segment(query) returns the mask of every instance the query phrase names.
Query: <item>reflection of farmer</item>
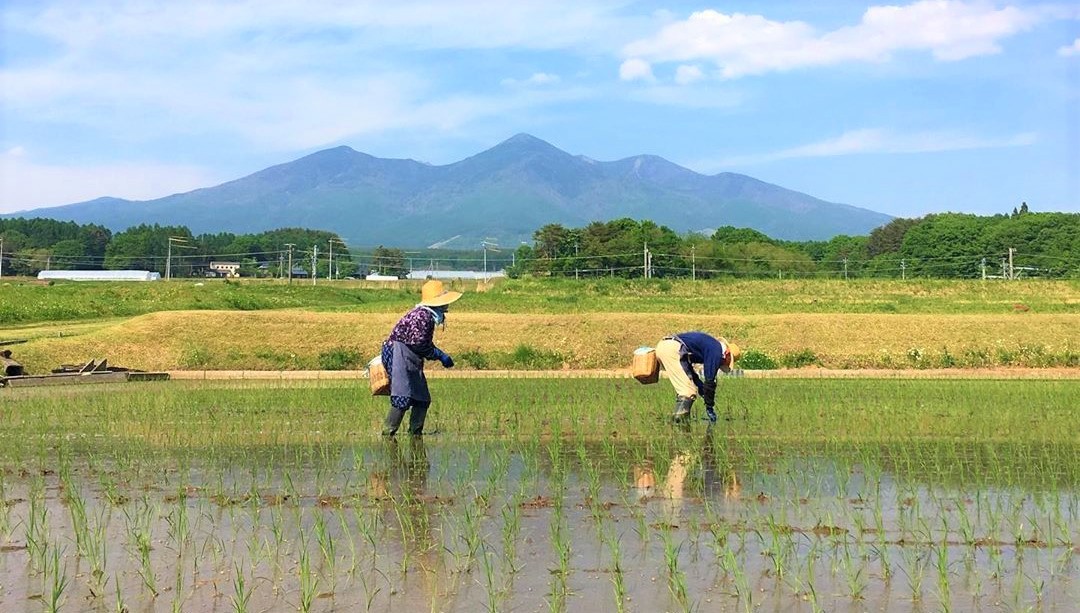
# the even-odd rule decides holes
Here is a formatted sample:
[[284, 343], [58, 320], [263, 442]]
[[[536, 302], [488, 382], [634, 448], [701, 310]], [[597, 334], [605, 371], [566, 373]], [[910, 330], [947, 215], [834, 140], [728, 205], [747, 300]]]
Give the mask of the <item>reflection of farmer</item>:
[[427, 478], [430, 468], [423, 437], [410, 437], [407, 449], [400, 446], [396, 437], [386, 437], [384, 441], [383, 454], [372, 463], [373, 467], [369, 475], [368, 493], [373, 499], [396, 498], [414, 498], [423, 494], [426, 488]]
[[[704, 400], [707, 414], [710, 421], [716, 422], [715, 402], [716, 379], [719, 371], [730, 372], [733, 364], [742, 353], [737, 346], [722, 339], [717, 339], [703, 332], [685, 332], [667, 337], [657, 343], [656, 354], [661, 362], [677, 394], [673, 419], [677, 422], [686, 422], [689, 418], [692, 404], [699, 394]], [[701, 377], [693, 368], [696, 364], [702, 365]]]
[[448, 369], [455, 364], [450, 356], [433, 344], [434, 325], [444, 323], [449, 305], [461, 296], [461, 292], [447, 291], [441, 281], [432, 280], [423, 284], [421, 302], [399, 320], [383, 345], [381, 358], [390, 379], [390, 408], [384, 424], [383, 434], [392, 436], [397, 432], [406, 411], [411, 408], [409, 434], [422, 435], [427, 412], [431, 402], [427, 381], [424, 372], [424, 360], [438, 360]]
[[673, 450], [673, 455], [666, 469], [663, 480], [658, 483], [658, 476], [651, 460], [645, 460], [633, 466], [633, 488], [640, 499], [660, 499], [666, 522], [678, 523], [687, 494], [687, 487], [701, 486], [701, 495], [711, 500], [721, 498], [738, 500], [741, 495], [741, 486], [731, 459], [723, 448], [717, 448], [718, 442], [710, 425], [702, 440], [700, 451], [695, 449], [689, 442]]

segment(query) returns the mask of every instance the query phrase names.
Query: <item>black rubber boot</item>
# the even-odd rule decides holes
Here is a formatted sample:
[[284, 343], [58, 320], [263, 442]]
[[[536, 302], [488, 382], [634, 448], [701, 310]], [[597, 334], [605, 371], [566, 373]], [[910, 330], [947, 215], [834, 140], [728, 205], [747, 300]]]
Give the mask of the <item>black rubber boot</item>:
[[409, 435], [422, 436], [427, 413], [430, 403], [414, 403], [411, 408], [409, 426]]
[[677, 396], [675, 407], [673, 414], [673, 423], [681, 423], [688, 422], [690, 418], [692, 404], [694, 403], [695, 398], [691, 397]]
[[394, 436], [397, 432], [404, 417], [406, 409], [401, 409], [391, 406], [389, 411], [385, 420], [382, 434], [386, 436]]

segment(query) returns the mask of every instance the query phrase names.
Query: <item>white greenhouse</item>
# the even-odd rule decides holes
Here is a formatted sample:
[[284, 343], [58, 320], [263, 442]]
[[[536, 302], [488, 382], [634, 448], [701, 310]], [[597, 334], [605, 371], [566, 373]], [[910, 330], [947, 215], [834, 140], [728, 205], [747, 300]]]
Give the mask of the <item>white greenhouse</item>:
[[38, 272], [38, 280], [102, 281], [157, 281], [161, 278], [159, 273], [142, 270], [50, 270]]

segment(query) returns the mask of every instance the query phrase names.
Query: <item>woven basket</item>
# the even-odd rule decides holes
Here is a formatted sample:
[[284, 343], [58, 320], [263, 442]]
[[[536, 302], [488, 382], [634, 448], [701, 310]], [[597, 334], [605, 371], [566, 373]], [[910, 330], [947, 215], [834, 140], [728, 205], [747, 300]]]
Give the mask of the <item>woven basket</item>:
[[643, 384], [652, 384], [659, 381], [659, 363], [654, 349], [649, 347], [642, 347], [634, 351], [631, 368], [632, 374], [634, 378]]
[[381, 360], [381, 355], [370, 361], [367, 366], [368, 377], [371, 394], [375, 396], [383, 396], [390, 395], [390, 382], [389, 377]]

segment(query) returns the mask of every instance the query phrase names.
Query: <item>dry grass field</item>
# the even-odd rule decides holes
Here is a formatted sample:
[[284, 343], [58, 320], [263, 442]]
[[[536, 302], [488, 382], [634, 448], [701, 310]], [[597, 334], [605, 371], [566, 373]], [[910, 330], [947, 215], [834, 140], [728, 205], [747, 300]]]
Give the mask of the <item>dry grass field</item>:
[[[453, 313], [444, 329], [437, 330], [435, 342], [455, 356], [461, 368], [545, 368], [588, 369], [625, 367], [634, 348], [654, 343], [666, 334], [698, 328], [731, 339], [748, 351], [748, 369], [764, 356], [783, 366], [816, 366], [828, 368], [1071, 367], [1080, 361], [1080, 326], [1076, 315], [1023, 313], [999, 314], [833, 314], [689, 315], [662, 313], [512, 314], [506, 313]], [[108, 358], [111, 363], [143, 369], [280, 369], [359, 368], [375, 353], [399, 313], [348, 313], [281, 310], [277, 311], [191, 311], [161, 312], [97, 324], [39, 326], [21, 331], [33, 340], [13, 348], [31, 372], [44, 372], [58, 364], [82, 362], [94, 358]]]

